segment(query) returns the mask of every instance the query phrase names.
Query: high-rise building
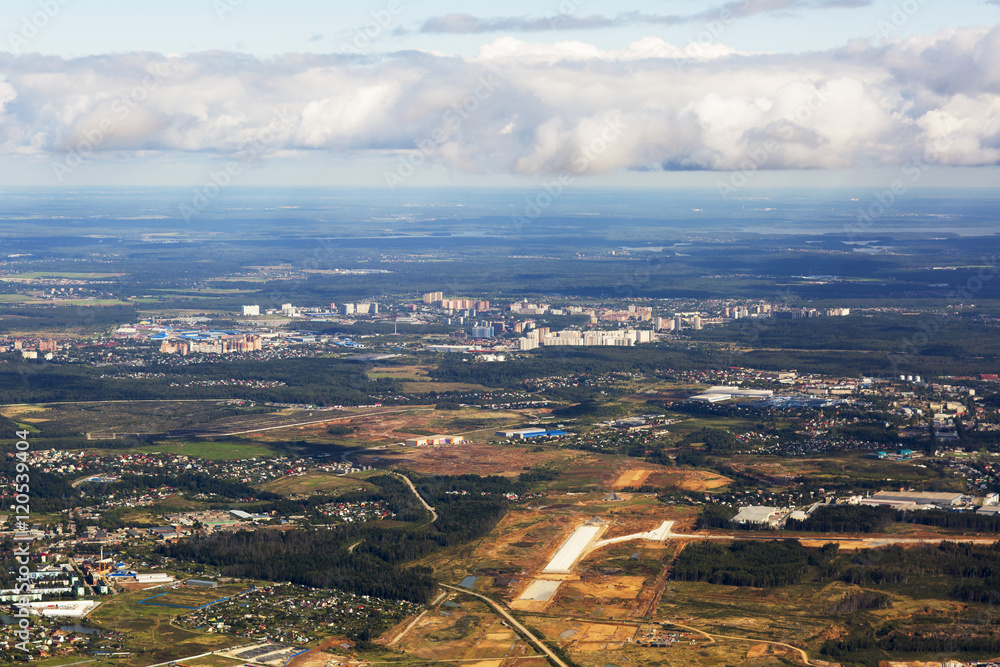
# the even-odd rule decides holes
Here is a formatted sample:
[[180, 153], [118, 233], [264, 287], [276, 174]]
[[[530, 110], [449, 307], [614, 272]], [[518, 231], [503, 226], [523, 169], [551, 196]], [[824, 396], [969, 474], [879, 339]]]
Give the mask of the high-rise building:
[[692, 319], [692, 329], [697, 330], [702, 330], [702, 321], [701, 317], [696, 315]]
[[243, 305], [242, 308], [242, 316], [246, 317], [251, 316], [260, 316], [260, 305]]
[[673, 318], [673, 331], [681, 331], [683, 328], [683, 322], [682, 317], [678, 315]]
[[341, 313], [344, 315], [355, 315], [355, 304], [351, 303], [345, 303], [341, 305]]
[[422, 298], [424, 303], [429, 305], [443, 300], [443, 293], [439, 291], [440, 292], [432, 292], [423, 294]]

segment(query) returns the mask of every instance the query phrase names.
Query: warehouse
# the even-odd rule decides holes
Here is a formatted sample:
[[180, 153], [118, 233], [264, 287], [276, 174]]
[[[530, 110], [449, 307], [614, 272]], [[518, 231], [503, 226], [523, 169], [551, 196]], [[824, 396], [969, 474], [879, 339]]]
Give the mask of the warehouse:
[[749, 506], [741, 508], [737, 515], [730, 521], [737, 524], [770, 524], [774, 521], [779, 509], [775, 507], [761, 506]]
[[505, 431], [498, 431], [494, 435], [513, 439], [526, 439], [538, 437], [559, 437], [567, 435], [567, 432], [560, 430], [549, 430], [542, 428], [535, 428], [533, 429], [520, 429]]
[[943, 493], [935, 492], [899, 491], [900, 492], [880, 491], [869, 498], [862, 500], [862, 504], [871, 505], [885, 505], [901, 507], [909, 505], [918, 506], [932, 505], [939, 507], [956, 507], [972, 501], [961, 493], [947, 492]]
[[449, 444], [460, 444], [465, 442], [464, 436], [438, 435], [428, 436], [405, 439], [406, 446], [423, 446]]

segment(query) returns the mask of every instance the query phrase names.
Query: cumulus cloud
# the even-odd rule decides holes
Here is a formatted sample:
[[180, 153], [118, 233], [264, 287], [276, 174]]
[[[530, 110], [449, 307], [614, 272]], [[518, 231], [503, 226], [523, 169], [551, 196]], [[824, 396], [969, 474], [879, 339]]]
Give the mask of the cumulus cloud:
[[0, 55], [0, 153], [53, 157], [80, 150], [126, 157], [154, 152], [237, 155], [251, 147], [254, 159], [303, 151], [327, 151], [341, 155], [405, 156], [417, 153], [459, 172], [528, 174], [601, 173], [622, 169], [739, 170], [751, 160], [762, 169], [834, 169], [900, 163], [919, 156], [947, 166], [1000, 165], [1000, 28], [962, 29], [878, 44], [857, 42], [833, 51], [792, 55], [741, 53], [719, 44], [674, 45], [650, 37], [618, 50], [605, 50], [582, 42], [530, 43], [506, 36], [484, 46], [475, 57], [463, 58], [418, 52], [373, 56], [291, 54], [269, 59], [217, 52], [178, 56], [138, 53], [71, 59], [32, 55]]

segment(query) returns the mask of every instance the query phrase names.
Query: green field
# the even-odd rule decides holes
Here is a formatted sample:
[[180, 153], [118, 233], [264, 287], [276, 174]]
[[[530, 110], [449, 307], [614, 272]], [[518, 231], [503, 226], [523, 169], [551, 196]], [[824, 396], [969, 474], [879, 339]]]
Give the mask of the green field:
[[173, 441], [169, 442], [159, 442], [153, 445], [138, 448], [134, 451], [145, 453], [158, 452], [170, 454], [178, 454], [212, 460], [235, 460], [256, 457], [265, 457], [281, 455], [282, 451], [264, 444], [257, 444], [205, 441]]
[[197, 608], [220, 600], [243, 591], [245, 587], [231, 587], [208, 589], [184, 588], [176, 588], [170, 589], [165, 593], [157, 593], [142, 600], [140, 604], [147, 605], [179, 608]]
[[[232, 645], [234, 638], [219, 634], [208, 634], [183, 629], [172, 624], [170, 620], [187, 610], [138, 603], [138, 601], [150, 597], [148, 590], [135, 593], [122, 594], [103, 602], [88, 618], [89, 622], [103, 628], [111, 629], [126, 633], [130, 637], [124, 650], [145, 650], [126, 659], [116, 658], [114, 664], [133, 666], [146, 665], [203, 653]], [[210, 592], [218, 597], [219, 588]]]

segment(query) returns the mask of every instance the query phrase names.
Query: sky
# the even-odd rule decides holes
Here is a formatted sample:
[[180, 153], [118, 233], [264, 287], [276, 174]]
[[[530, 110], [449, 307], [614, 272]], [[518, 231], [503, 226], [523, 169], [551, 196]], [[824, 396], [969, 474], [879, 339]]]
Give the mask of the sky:
[[410, 188], [424, 186], [537, 187], [716, 187], [723, 193], [749, 186], [997, 187], [1000, 173], [1000, 0], [646, 0], [626, 4], [596, 0], [552, 0], [470, 4], [441, 0], [382, 0], [348, 3], [313, 0], [194, 0], [5, 0], [0, 15], [0, 187], [167, 186], [202, 187], [244, 185]]

